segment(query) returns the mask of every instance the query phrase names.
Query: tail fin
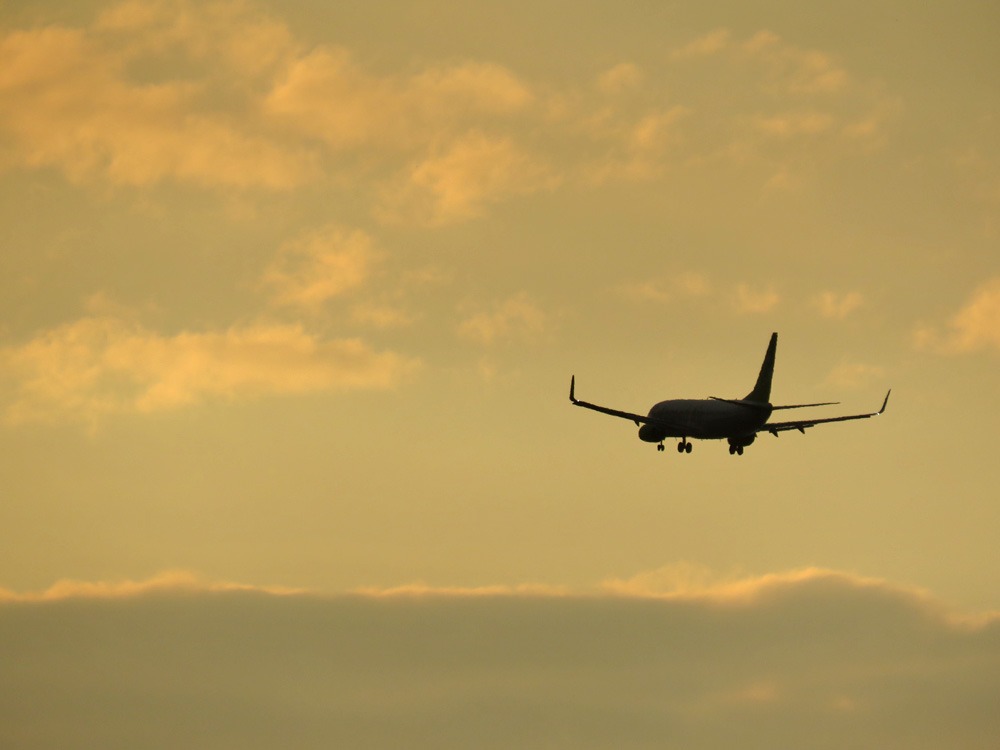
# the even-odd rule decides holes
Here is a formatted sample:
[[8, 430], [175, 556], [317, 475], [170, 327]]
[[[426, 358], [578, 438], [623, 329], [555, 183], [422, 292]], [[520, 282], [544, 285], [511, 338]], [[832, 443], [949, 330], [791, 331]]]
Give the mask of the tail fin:
[[743, 400], [765, 404], [769, 403], [771, 386], [774, 368], [777, 338], [776, 331], [771, 337], [754, 389]]

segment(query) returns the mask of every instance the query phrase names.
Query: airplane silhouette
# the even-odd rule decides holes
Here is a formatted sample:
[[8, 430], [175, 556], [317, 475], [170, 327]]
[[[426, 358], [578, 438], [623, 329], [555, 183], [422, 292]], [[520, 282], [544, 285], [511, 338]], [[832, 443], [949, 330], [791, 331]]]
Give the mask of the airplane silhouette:
[[678, 399], [662, 401], [654, 405], [645, 416], [593, 404], [575, 398], [575, 375], [571, 377], [570, 400], [573, 405], [633, 421], [639, 428], [638, 437], [645, 442], [656, 443], [658, 451], [664, 451], [664, 440], [671, 437], [682, 438], [676, 447], [679, 453], [689, 453], [693, 450], [688, 438], [728, 440], [730, 454], [742, 455], [745, 447], [753, 443], [758, 433], [768, 432], [777, 437], [782, 431], [797, 430], [804, 434], [806, 429], [819, 424], [864, 419], [880, 415], [885, 411], [891, 390], [886, 395], [883, 404], [877, 412], [821, 418], [768, 423], [773, 411], [791, 409], [832, 405], [838, 402], [776, 406], [769, 403], [778, 334], [773, 332], [754, 388], [744, 399], [729, 399], [714, 397], [706, 399]]

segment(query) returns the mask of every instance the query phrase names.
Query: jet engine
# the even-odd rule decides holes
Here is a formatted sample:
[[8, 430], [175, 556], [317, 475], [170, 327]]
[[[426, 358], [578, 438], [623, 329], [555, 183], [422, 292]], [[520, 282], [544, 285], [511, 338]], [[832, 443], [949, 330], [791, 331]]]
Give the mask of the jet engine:
[[751, 434], [747, 435], [731, 437], [728, 440], [730, 454], [735, 454], [742, 455], [745, 447], [750, 445], [756, 440], [756, 434]]

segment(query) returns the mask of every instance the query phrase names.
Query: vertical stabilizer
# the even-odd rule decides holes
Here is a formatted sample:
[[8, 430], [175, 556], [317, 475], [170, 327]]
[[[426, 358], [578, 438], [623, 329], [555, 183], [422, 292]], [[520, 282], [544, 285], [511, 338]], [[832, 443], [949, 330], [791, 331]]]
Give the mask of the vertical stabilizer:
[[744, 400], [765, 404], [769, 403], [771, 386], [774, 368], [777, 338], [776, 331], [771, 337], [754, 389], [746, 396]]

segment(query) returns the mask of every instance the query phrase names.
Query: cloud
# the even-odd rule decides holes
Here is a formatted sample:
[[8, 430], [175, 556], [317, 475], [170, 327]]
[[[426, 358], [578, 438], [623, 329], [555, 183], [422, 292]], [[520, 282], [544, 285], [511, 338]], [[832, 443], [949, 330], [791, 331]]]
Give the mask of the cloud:
[[829, 291], [825, 291], [813, 298], [813, 304], [819, 312], [821, 316], [828, 319], [843, 320], [863, 305], [864, 299], [860, 292], [850, 292], [840, 293]]
[[375, 302], [363, 302], [352, 307], [351, 314], [351, 320], [362, 325], [368, 325], [378, 329], [386, 329], [409, 326], [414, 320], [414, 316], [400, 307], [389, 304], [382, 304]]
[[602, 73], [598, 78], [596, 83], [598, 90], [607, 95], [614, 95], [637, 89], [643, 81], [643, 74], [641, 69], [633, 63], [620, 63]]
[[786, 138], [799, 136], [818, 135], [832, 130], [834, 123], [833, 117], [826, 113], [811, 111], [804, 112], [791, 112], [779, 115], [755, 118], [756, 127], [763, 133], [772, 136]]
[[241, 0], [198, 2], [191, 0], [125, 0], [100, 12], [92, 27], [95, 37], [110, 36], [132, 57], [150, 57], [180, 53], [191, 61], [206, 62], [251, 77], [268, 76], [275, 65], [294, 54], [296, 43], [286, 25], [259, 12], [252, 3]]
[[178, 576], [174, 589], [163, 579], [116, 586], [76, 584], [65, 594], [0, 601], [0, 693], [6, 710], [0, 740], [10, 746], [123, 745], [155, 749], [177, 745], [243, 747], [459, 747], [641, 748], [673, 742], [695, 750], [726, 748], [903, 746], [914, 749], [990, 747], [1000, 728], [994, 700], [1000, 689], [1000, 618], [961, 618], [922, 592], [835, 571], [805, 570], [708, 585], [709, 592], [670, 596], [618, 592], [584, 596], [542, 590], [412, 587], [335, 596], [275, 592]]
[[741, 45], [741, 51], [748, 59], [764, 66], [767, 73], [767, 86], [771, 89], [798, 96], [837, 94], [847, 89], [850, 83], [850, 76], [830, 55], [818, 50], [804, 49], [785, 41], [778, 35], [763, 29]]
[[680, 124], [693, 114], [688, 106], [675, 105], [665, 109], [660, 107], [616, 109], [602, 109], [593, 114], [579, 114], [584, 123], [583, 130], [589, 142], [588, 150], [597, 148], [606, 152], [600, 158], [584, 160], [579, 167], [586, 185], [599, 186], [615, 182], [630, 182], [655, 180], [663, 176], [671, 156], [682, 142]]
[[914, 333], [914, 342], [918, 348], [934, 351], [945, 354], [968, 354], [991, 349], [1000, 350], [1000, 276], [989, 280], [980, 286], [971, 296], [968, 302], [956, 313], [942, 330], [938, 327], [921, 327]]
[[837, 387], [854, 389], [859, 388], [876, 379], [882, 380], [886, 371], [882, 367], [868, 364], [847, 362], [839, 365], [827, 376], [826, 383]]
[[352, 590], [349, 594], [376, 599], [393, 599], [426, 598], [453, 599], [511, 597], [560, 597], [572, 595], [568, 588], [541, 584], [464, 586], [436, 586], [421, 582], [388, 587], [359, 587]]
[[736, 288], [733, 304], [738, 312], [746, 314], [759, 314], [768, 312], [777, 306], [780, 302], [780, 295], [771, 288], [761, 290], [755, 289], [744, 283], [739, 283]]
[[490, 345], [501, 339], [536, 337], [549, 329], [552, 323], [551, 316], [540, 308], [523, 292], [496, 304], [491, 311], [476, 313], [459, 323], [458, 332], [460, 336], [483, 345]]
[[[178, 1], [170, 3], [127, 3], [107, 12], [92, 28], [45, 27], [11, 31], [0, 36], [0, 56], [5, 62], [0, 74], [0, 126], [11, 146], [6, 161], [31, 168], [54, 167], [76, 182], [99, 179], [120, 185], [145, 186], [171, 179], [209, 187], [288, 189], [317, 177], [316, 155], [300, 146], [284, 143], [265, 132], [247, 111], [234, 113], [220, 108], [215, 101], [247, 97], [237, 91], [248, 73], [240, 65], [251, 59], [268, 59], [283, 36], [277, 26], [246, 17], [232, 3], [209, 3], [202, 7]], [[172, 53], [191, 60], [199, 72], [184, 79], [157, 78], [137, 79], [131, 71], [152, 60], [167, 60]], [[212, 75], [220, 60], [229, 61], [227, 76]]]
[[92, 422], [107, 414], [127, 412], [146, 413], [174, 409], [210, 399], [241, 399], [272, 395], [392, 387], [418, 363], [394, 352], [376, 352], [360, 339], [321, 340], [298, 325], [260, 324], [237, 326], [224, 330], [162, 335], [120, 318], [93, 316], [56, 327], [23, 344], [0, 348], [0, 373], [12, 383], [11, 396], [5, 408], [5, 417], [10, 423], [70, 419]]
[[676, 167], [760, 152], [760, 158], [776, 159], [770, 187], [795, 184], [776, 147], [795, 148], [797, 139], [820, 136], [856, 147], [882, 143], [893, 109], [869, 87], [856, 86], [833, 56], [794, 45], [767, 31], [739, 44], [728, 29], [712, 30], [673, 51], [679, 75], [694, 75], [693, 65], [711, 65], [722, 89], [763, 93], [746, 106], [738, 96], [724, 105], [685, 78], [668, 93], [632, 62], [619, 62], [591, 81], [555, 88], [527, 80], [508, 67], [485, 60], [434, 61], [404, 70], [377, 70], [356, 47], [309, 43], [251, 3], [237, 1], [129, 0], [104, 10], [90, 24], [48, 26], [0, 33], [0, 137], [8, 146], [0, 152], [0, 166], [58, 170], [74, 183], [145, 187], [171, 182], [205, 189], [289, 191], [311, 184], [348, 186], [380, 221], [436, 227], [479, 218], [498, 203], [572, 183], [598, 187], [612, 183], [662, 180]]
[[712, 31], [693, 40], [672, 52], [671, 56], [675, 59], [686, 59], [712, 56], [720, 52], [729, 46], [731, 35], [730, 29], [721, 28]]
[[526, 153], [509, 138], [493, 136], [473, 130], [450, 143], [442, 150], [417, 161], [383, 189], [377, 215], [384, 221], [414, 223], [429, 226], [438, 226], [479, 217], [487, 206], [512, 196], [527, 194], [554, 187], [558, 180], [542, 161]]
[[0, 605], [7, 604], [68, 601], [84, 599], [110, 600], [139, 598], [160, 594], [200, 594], [231, 592], [258, 592], [277, 596], [299, 594], [304, 594], [306, 590], [277, 586], [258, 586], [233, 582], [211, 581], [196, 573], [185, 570], [167, 570], [144, 580], [94, 581], [84, 581], [68, 579], [60, 580], [45, 590], [30, 592], [16, 592], [0, 588]]
[[274, 304], [315, 311], [330, 299], [363, 285], [368, 278], [378, 257], [372, 238], [365, 231], [346, 229], [334, 223], [318, 230], [307, 233], [283, 244], [279, 250], [278, 255], [265, 272], [263, 281], [272, 291]]
[[402, 129], [407, 126], [403, 104], [390, 82], [370, 76], [356, 64], [349, 50], [342, 48], [321, 47], [292, 62], [282, 78], [267, 95], [263, 106], [269, 114], [281, 118], [298, 131], [321, 139], [333, 149], [350, 149], [376, 142], [399, 142], [403, 137]]
[[448, 66], [432, 66], [410, 77], [371, 74], [359, 64], [350, 50], [342, 47], [321, 46], [293, 61], [263, 102], [265, 110], [296, 130], [322, 140], [335, 150], [384, 147], [406, 151], [424, 147], [484, 119], [508, 117], [522, 111], [534, 98], [531, 90], [508, 70], [496, 64], [472, 61]]
[[688, 299], [707, 295], [711, 290], [712, 286], [708, 278], [697, 272], [682, 272], [676, 274], [634, 282], [627, 282], [620, 284], [615, 287], [616, 292], [626, 299], [638, 303], [650, 302], [655, 303], [669, 303], [677, 299]]

